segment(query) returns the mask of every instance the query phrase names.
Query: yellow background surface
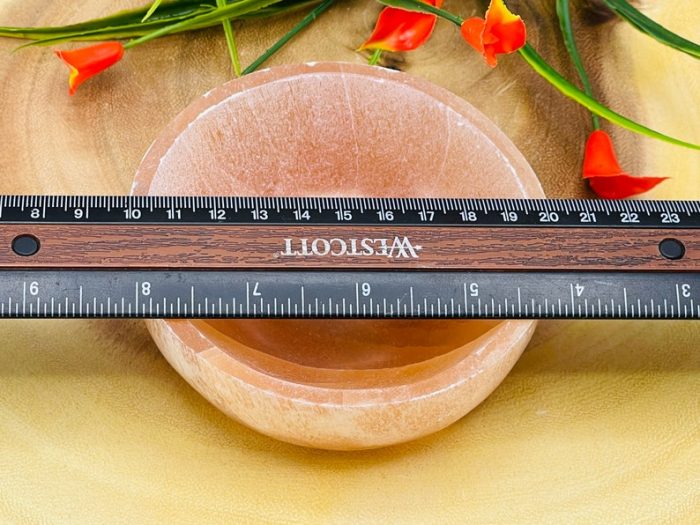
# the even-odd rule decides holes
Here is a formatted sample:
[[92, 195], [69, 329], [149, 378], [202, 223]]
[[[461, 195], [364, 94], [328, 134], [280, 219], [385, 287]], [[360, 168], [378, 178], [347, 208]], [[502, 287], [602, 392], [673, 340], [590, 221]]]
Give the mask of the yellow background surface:
[[[508, 378], [480, 407], [451, 427], [431, 437], [402, 446], [359, 453], [337, 453], [303, 449], [266, 438], [226, 418], [191, 389], [162, 358], [140, 321], [1, 321], [0, 358], [0, 523], [98, 522], [178, 523], [313, 522], [476, 522], [480, 523], [699, 522], [700, 510], [700, 324], [677, 322], [542, 322], [531, 344]], [[0, 40], [0, 138], [0, 193], [126, 193], [141, 156], [162, 127], [195, 97], [230, 77], [222, 31], [212, 30], [161, 40], [131, 51], [120, 65], [85, 85], [74, 98], [67, 97], [66, 72], [46, 48], [9, 54], [16, 42]], [[385, 62], [442, 85], [473, 102], [504, 130], [529, 158], [550, 196], [585, 196], [579, 177], [580, 156], [589, 124], [585, 112], [553, 92], [513, 56], [492, 72], [462, 43], [453, 28], [441, 23], [429, 45], [410, 55], [388, 55]], [[618, 110], [659, 130], [700, 143], [700, 62], [665, 48], [623, 24], [577, 28], [600, 97]], [[364, 1], [341, 1], [271, 63], [334, 59], [363, 62], [353, 50], [370, 31], [379, 6]], [[614, 130], [622, 164], [634, 173], [673, 176], [651, 196], [700, 198], [700, 154]], [[1, 0], [0, 25], [65, 23], [103, 14], [138, 2]], [[550, 2], [509, 3], [525, 16], [532, 43], [569, 76]], [[655, 2], [646, 13], [690, 39], [700, 41], [700, 11], [693, 9], [694, 0]], [[299, 16], [238, 26], [243, 63], [249, 62], [297, 20]], [[446, 3], [448, 8], [469, 17], [483, 8], [471, 1]]]

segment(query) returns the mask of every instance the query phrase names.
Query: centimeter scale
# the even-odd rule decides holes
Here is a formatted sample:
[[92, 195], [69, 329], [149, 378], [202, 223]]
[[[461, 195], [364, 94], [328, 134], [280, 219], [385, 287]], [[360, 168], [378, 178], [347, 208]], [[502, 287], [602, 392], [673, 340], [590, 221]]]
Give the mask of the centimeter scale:
[[0, 317], [327, 318], [605, 318], [700, 319], [700, 201], [640, 201], [449, 199], [59, 196], [0, 196]]

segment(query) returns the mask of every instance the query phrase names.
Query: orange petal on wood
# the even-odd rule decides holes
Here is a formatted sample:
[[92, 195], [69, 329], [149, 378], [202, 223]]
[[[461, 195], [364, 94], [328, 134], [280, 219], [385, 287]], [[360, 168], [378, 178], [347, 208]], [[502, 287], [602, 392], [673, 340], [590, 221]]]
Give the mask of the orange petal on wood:
[[601, 130], [595, 130], [589, 137], [586, 144], [583, 166], [583, 178], [588, 180], [590, 187], [599, 197], [607, 199], [621, 199], [633, 196], [651, 190], [668, 177], [634, 177], [624, 172], [618, 162], [611, 139], [607, 133]]
[[116, 63], [123, 57], [124, 51], [123, 45], [119, 42], [114, 41], [97, 44], [68, 51], [62, 51], [58, 50], [54, 53], [70, 68], [69, 85], [69, 91], [72, 96], [77, 89], [84, 81], [108, 68]]
[[622, 199], [643, 193], [649, 191], [663, 181], [668, 177], [635, 177], [625, 174], [612, 176], [599, 176], [588, 178], [589, 185], [594, 192], [600, 197], [606, 199]]
[[[384, 8], [378, 18], [373, 31], [368, 40], [361, 45], [359, 50], [368, 49], [378, 49], [384, 51], [409, 51], [414, 50], [421, 46], [429, 39], [434, 29], [437, 19], [436, 15], [409, 11], [392, 7]], [[430, 0], [425, 3], [440, 7], [443, 0]]]
[[520, 16], [514, 14], [509, 11], [502, 0], [492, 0], [486, 13], [485, 20], [477, 17], [466, 20], [462, 23], [461, 32], [463, 38], [479, 52], [483, 55], [489, 65], [494, 68], [497, 64], [497, 55], [511, 53], [521, 48], [525, 43], [527, 35], [525, 25]]

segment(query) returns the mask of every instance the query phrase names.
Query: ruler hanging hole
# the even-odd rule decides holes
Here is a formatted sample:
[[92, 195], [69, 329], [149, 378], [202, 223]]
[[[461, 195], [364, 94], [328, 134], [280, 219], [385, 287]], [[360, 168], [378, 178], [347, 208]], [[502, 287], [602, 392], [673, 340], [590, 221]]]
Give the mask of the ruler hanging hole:
[[685, 254], [685, 248], [684, 244], [680, 241], [674, 238], [667, 238], [662, 240], [659, 244], [659, 250], [661, 255], [666, 258], [672, 260], [677, 260], [682, 258]]
[[27, 234], [23, 234], [14, 238], [12, 242], [12, 249], [14, 253], [20, 256], [31, 256], [37, 253], [40, 247], [40, 243], [38, 239], [32, 235]]

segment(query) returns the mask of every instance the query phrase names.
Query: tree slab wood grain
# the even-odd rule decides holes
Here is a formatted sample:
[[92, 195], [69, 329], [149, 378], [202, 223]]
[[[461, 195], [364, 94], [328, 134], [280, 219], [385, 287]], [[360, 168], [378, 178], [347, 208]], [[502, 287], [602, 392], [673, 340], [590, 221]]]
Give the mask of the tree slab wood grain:
[[[167, 365], [139, 321], [40, 321], [3, 321], [0, 351], [0, 521], [17, 523], [52, 522], [188, 522], [277, 521], [300, 522], [560, 522], [622, 521], [691, 523], [700, 515], [700, 351], [700, 323], [662, 322], [542, 322], [529, 348], [504, 383], [480, 407], [458, 423], [432, 437], [391, 449], [349, 454], [305, 450], [268, 439], [233, 422], [208, 404]], [[1, 193], [127, 193], [140, 159], [161, 128], [194, 98], [231, 77], [223, 34], [217, 29], [160, 40], [132, 51], [119, 66], [86, 84], [74, 98], [67, 97], [66, 70], [48, 50], [36, 48], [10, 54], [17, 42], [0, 40]], [[466, 98], [498, 124], [525, 154], [551, 197], [588, 197], [578, 177], [583, 145], [589, 127], [587, 114], [539, 80], [517, 57], [506, 58], [495, 71], [485, 67], [448, 24], [441, 23], [430, 43], [414, 54], [385, 56], [386, 63], [435, 82]], [[700, 143], [700, 63], [665, 48], [623, 24], [579, 25], [580, 42], [599, 97], [621, 112], [665, 133]], [[319, 60], [364, 61], [354, 50], [369, 32], [380, 6], [365, 0], [341, 1], [269, 64]], [[672, 176], [649, 197], [700, 199], [700, 154], [612, 129], [623, 165], [635, 174]], [[132, 1], [0, 0], [0, 24], [61, 25], [138, 4]], [[511, 1], [511, 7], [525, 16], [532, 43], [571, 79], [550, 1]], [[692, 40], [700, 41], [700, 14], [693, 1], [643, 1], [642, 7], [650, 16]], [[243, 64], [248, 63], [297, 20], [299, 15], [237, 26]], [[481, 3], [446, 1], [446, 7], [467, 17], [482, 12]]]

